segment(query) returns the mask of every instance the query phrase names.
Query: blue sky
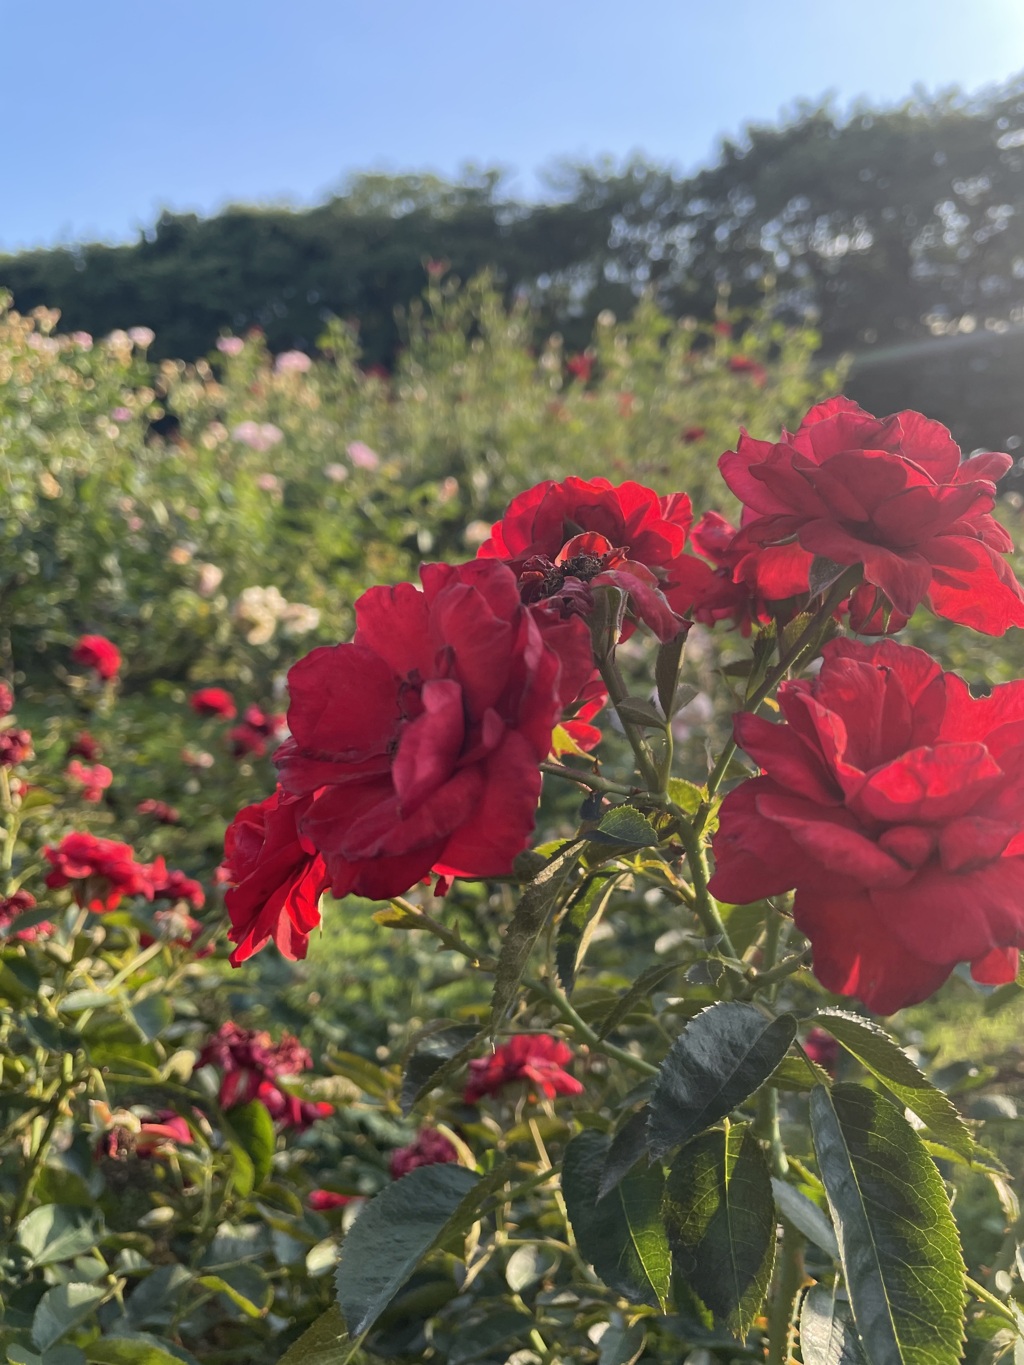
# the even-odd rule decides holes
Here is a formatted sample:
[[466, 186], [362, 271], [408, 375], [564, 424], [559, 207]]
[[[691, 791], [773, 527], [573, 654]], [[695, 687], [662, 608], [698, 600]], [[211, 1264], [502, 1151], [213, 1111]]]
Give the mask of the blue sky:
[[0, 250], [62, 241], [133, 238], [164, 207], [212, 212], [229, 202], [315, 202], [355, 170], [433, 170], [454, 175], [466, 163], [507, 166], [522, 193], [537, 193], [539, 172], [561, 157], [588, 159], [639, 152], [687, 171], [713, 159], [720, 135], [738, 133], [747, 121], [773, 121], [797, 102], [833, 92], [843, 108], [861, 95], [875, 102], [898, 103], [918, 84], [932, 92], [955, 83], [972, 90], [1024, 70], [1024, 0], [848, 0], [843, 5], [814, 0], [524, 0], [189, 0], [147, 5], [136, 0], [0, 0], [0, 46], [5, 58], [0, 93]]

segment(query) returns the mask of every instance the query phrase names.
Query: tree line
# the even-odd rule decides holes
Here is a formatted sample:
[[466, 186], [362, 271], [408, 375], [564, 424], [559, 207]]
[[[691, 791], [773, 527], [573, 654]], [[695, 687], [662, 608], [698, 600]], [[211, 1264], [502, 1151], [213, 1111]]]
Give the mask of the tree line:
[[23, 310], [41, 304], [62, 309], [64, 327], [100, 333], [135, 324], [155, 329], [154, 356], [199, 356], [210, 349], [219, 333], [260, 326], [273, 349], [313, 346], [329, 314], [357, 323], [366, 364], [390, 364], [402, 340], [400, 308], [422, 292], [425, 268], [466, 277], [489, 268], [510, 294], [526, 292], [537, 307], [539, 328], [561, 330], [570, 348], [583, 349], [600, 310], [626, 315], [645, 291], [673, 315], [769, 306], [788, 319], [810, 320], [820, 329], [824, 355], [852, 354], [850, 392], [878, 410], [912, 403], [947, 421], [966, 445], [1012, 446], [1024, 436], [1019, 379], [1024, 343], [1024, 75], [980, 94], [949, 93], [887, 109], [804, 106], [778, 126], [749, 126], [740, 138], [723, 142], [716, 164], [687, 178], [639, 159], [625, 166], [565, 166], [546, 203], [528, 203], [511, 196], [499, 172], [487, 171], [452, 182], [426, 175], [358, 175], [338, 194], [309, 211], [234, 206], [211, 218], [166, 212], [135, 244], [73, 246], [0, 257], [0, 278]]

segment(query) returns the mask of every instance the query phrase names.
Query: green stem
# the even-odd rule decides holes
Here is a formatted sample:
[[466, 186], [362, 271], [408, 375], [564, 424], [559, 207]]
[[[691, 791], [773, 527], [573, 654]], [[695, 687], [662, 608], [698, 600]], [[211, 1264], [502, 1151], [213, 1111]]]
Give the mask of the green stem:
[[965, 1284], [968, 1290], [1012, 1325], [1019, 1334], [1019, 1329], [1016, 1317], [1011, 1307], [998, 1298], [986, 1288], [968, 1276], [965, 1276]]
[[613, 706], [617, 713], [624, 732], [633, 750], [639, 770], [648, 791], [655, 794], [664, 794], [667, 784], [667, 775], [660, 772], [649, 745], [640, 727], [624, 718], [619, 709], [619, 704], [628, 697], [628, 690], [613, 657], [606, 656], [597, 660], [599, 670]]
[[448, 948], [464, 957], [475, 967], [480, 970], [493, 973], [497, 970], [497, 960], [481, 955], [462, 939], [461, 935], [441, 923], [419, 907], [401, 897], [392, 897], [390, 903], [402, 911], [406, 916], [415, 918], [419, 923], [420, 928], [436, 937]]
[[[743, 711], [756, 712], [763, 703], [796, 665], [815, 654], [820, 646], [822, 635], [837, 608], [859, 581], [861, 571], [859, 566], [851, 566], [830, 588], [824, 598], [821, 606], [798, 637], [756, 690], [744, 701]], [[709, 799], [716, 794], [738, 746], [733, 736], [725, 745], [706, 783]], [[695, 820], [698, 831], [702, 830], [710, 815], [710, 799], [700, 810]]]
[[789, 1358], [789, 1347], [793, 1306], [804, 1277], [803, 1256], [804, 1237], [786, 1220], [782, 1218], [783, 1234], [775, 1292], [771, 1305], [769, 1321], [769, 1339], [766, 1365], [784, 1365]]
[[698, 829], [684, 818], [678, 822], [680, 837], [686, 852], [693, 891], [693, 907], [707, 935], [718, 940], [721, 952], [731, 958], [736, 958], [736, 951], [718, 910], [717, 904], [708, 889], [709, 870], [705, 848]]
[[555, 1007], [563, 1021], [571, 1026], [576, 1034], [593, 1050], [616, 1060], [638, 1072], [650, 1076], [658, 1074], [659, 1068], [601, 1038], [581, 1017], [572, 1006], [567, 997], [550, 982], [529, 981], [528, 986], [546, 999]]
[[774, 985], [808, 965], [811, 960], [811, 950], [809, 947], [796, 954], [792, 954], [767, 971], [758, 971], [752, 968], [747, 971], [752, 990], [758, 990], [765, 987]]
[[60, 1119], [64, 1100], [74, 1084], [74, 1079], [70, 1056], [65, 1055], [63, 1059], [64, 1072], [50, 1105], [50, 1112], [37, 1144], [28, 1160], [16, 1200], [10, 1214], [9, 1227], [15, 1231], [27, 1210], [35, 1184], [48, 1151], [53, 1134]]
[[571, 768], [559, 762], [544, 761], [539, 765], [542, 772], [565, 779], [590, 790], [628, 796], [635, 796], [644, 790], [608, 780], [598, 775]]

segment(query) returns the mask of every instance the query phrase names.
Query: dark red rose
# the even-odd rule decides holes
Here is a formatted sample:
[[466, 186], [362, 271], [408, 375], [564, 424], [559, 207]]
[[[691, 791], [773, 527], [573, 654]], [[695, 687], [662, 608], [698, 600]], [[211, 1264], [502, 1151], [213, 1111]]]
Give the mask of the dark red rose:
[[135, 1151], [138, 1156], [147, 1157], [156, 1154], [168, 1146], [184, 1146], [193, 1145], [194, 1139], [190, 1128], [184, 1117], [171, 1110], [159, 1110], [151, 1120], [143, 1120], [135, 1145]]
[[14, 706], [14, 695], [12, 689], [6, 682], [0, 681], [0, 717], [5, 716], [11, 712]]
[[699, 426], [693, 426], [685, 429], [682, 433], [682, 439], [685, 444], [692, 444], [697, 442], [704, 438], [707, 434], [706, 428]]
[[93, 670], [103, 681], [115, 678], [122, 664], [122, 656], [117, 646], [103, 636], [97, 635], [82, 635], [72, 649], [71, 654], [73, 661]]
[[102, 751], [98, 742], [87, 730], [77, 733], [67, 747], [67, 758], [78, 757], [83, 759], [88, 763], [95, 761]]
[[233, 757], [240, 758], [251, 756], [258, 757], [263, 757], [267, 750], [267, 737], [265, 733], [247, 724], [241, 724], [230, 729], [227, 738], [228, 747]]
[[584, 1086], [563, 1069], [573, 1058], [571, 1048], [559, 1038], [545, 1034], [520, 1034], [500, 1045], [487, 1057], [469, 1061], [469, 1077], [464, 1094], [466, 1103], [474, 1103], [485, 1096], [496, 1094], [507, 1085], [519, 1082], [528, 1082], [532, 1092], [538, 1091], [547, 1098], [582, 1093]]
[[33, 756], [31, 733], [27, 730], [11, 728], [0, 730], [0, 767], [13, 767], [24, 762]]
[[286, 717], [281, 714], [264, 712], [261, 707], [255, 704], [250, 704], [246, 709], [243, 716], [243, 720], [246, 726], [264, 736], [270, 738], [278, 735], [286, 728]]
[[587, 481], [572, 476], [561, 483], [546, 481], [516, 497], [479, 551], [477, 557], [506, 560], [515, 573], [526, 601], [555, 600], [563, 612], [588, 613], [593, 604], [592, 589], [603, 585], [618, 586], [630, 594], [632, 609], [662, 640], [672, 638], [685, 626], [679, 615], [706, 590], [711, 575], [707, 565], [683, 551], [692, 518], [691, 500], [683, 493], [660, 497], [652, 490], [631, 481], [616, 487], [603, 477]]
[[1003, 683], [986, 698], [973, 698], [965, 682], [920, 651], [885, 640], [875, 644], [841, 640], [827, 644], [819, 677], [782, 684], [778, 696], [783, 725], [746, 713], [735, 717], [736, 740], [764, 771], [726, 796], [713, 844], [717, 866], [711, 893], [730, 903], [746, 903], [796, 888], [793, 919], [812, 942], [815, 974], [833, 992], [855, 996], [882, 1014], [928, 998], [960, 962], [970, 962], [975, 978], [990, 983], [1013, 980], [1024, 927], [1024, 682]]
[[309, 935], [320, 923], [319, 900], [330, 883], [324, 860], [309, 838], [298, 833], [297, 818], [309, 808], [310, 800], [297, 798], [278, 789], [271, 797], [243, 809], [232, 822], [225, 839], [225, 874], [233, 885], [224, 898], [232, 923], [229, 939], [237, 945], [229, 959], [237, 967], [273, 938], [283, 956], [293, 960], [306, 956]]
[[320, 1119], [327, 1117], [334, 1112], [334, 1107], [326, 1102], [304, 1101], [268, 1081], [264, 1081], [259, 1085], [256, 1096], [257, 1100], [265, 1106], [276, 1124], [281, 1128], [302, 1132]]
[[[289, 810], [299, 837], [323, 855], [335, 897], [353, 893], [377, 900], [400, 894], [429, 874], [475, 878], [508, 874], [532, 831], [541, 784], [540, 764], [550, 753], [553, 728], [593, 673], [589, 633], [582, 621], [524, 607], [514, 575], [504, 564], [479, 560], [460, 566], [434, 564], [421, 567], [422, 593], [409, 584], [370, 589], [357, 603], [354, 643], [317, 649], [289, 671], [291, 737], [275, 756], [283, 788], [305, 800]], [[296, 833], [283, 833], [285, 863], [299, 866]], [[268, 820], [266, 858], [276, 856]]]
[[843, 565], [862, 565], [864, 581], [850, 602], [852, 626], [878, 629], [878, 604], [887, 603], [904, 620], [924, 601], [935, 614], [992, 635], [1003, 634], [1010, 625], [1024, 625], [1024, 592], [1001, 555], [1013, 548], [1006, 531], [991, 517], [996, 482], [1013, 464], [1009, 455], [986, 453], [965, 461], [946, 428], [910, 410], [879, 420], [846, 398], [834, 398], [811, 409], [795, 436], [784, 431], [779, 443], [754, 440], [743, 432], [737, 450], [722, 455], [719, 466], [726, 482], [754, 516], [745, 518], [736, 548], [788, 544]]
[[194, 691], [189, 700], [189, 705], [194, 712], [203, 717], [216, 717], [227, 720], [234, 719], [237, 714], [236, 704], [231, 693], [221, 687], [207, 687]]
[[17, 928], [19, 916], [36, 907], [35, 897], [27, 891], [20, 889], [7, 898], [0, 898], [0, 938], [14, 938], [21, 941], [32, 942], [41, 937], [45, 937], [53, 932], [54, 926], [48, 921], [42, 921], [27, 928], [21, 929]]
[[65, 774], [69, 780], [82, 786], [82, 798], [88, 802], [95, 803], [100, 801], [103, 792], [111, 785], [113, 778], [112, 771], [104, 765], [98, 764], [87, 766], [77, 759], [72, 759], [68, 765]]
[[303, 1129], [334, 1111], [332, 1106], [324, 1102], [301, 1101], [283, 1090], [278, 1083], [281, 1078], [294, 1076], [310, 1068], [312, 1064], [309, 1052], [291, 1035], [285, 1033], [276, 1044], [267, 1032], [243, 1029], [231, 1020], [222, 1025], [201, 1051], [197, 1064], [214, 1066], [223, 1072], [218, 1101], [225, 1110], [259, 1100], [282, 1128]]
[[594, 358], [586, 353], [569, 356], [566, 362], [566, 368], [571, 376], [583, 385], [589, 382], [592, 373]]
[[731, 372], [747, 376], [757, 388], [762, 388], [767, 384], [768, 374], [764, 366], [758, 362], [746, 356], [737, 355], [729, 358], [727, 365]]
[[141, 815], [146, 815], [150, 816], [159, 823], [171, 825], [180, 823], [180, 812], [175, 808], [160, 800], [152, 798], [148, 798], [138, 803], [136, 807], [136, 812]]
[[772, 546], [756, 549], [744, 544], [742, 534], [717, 512], [708, 511], [692, 530], [691, 541], [697, 552], [717, 566], [705, 590], [690, 608], [693, 619], [711, 626], [718, 621], [731, 619], [746, 636], [755, 623], [768, 623], [786, 598], [805, 597], [809, 591], [809, 571], [814, 557], [797, 546]]
[[608, 695], [599, 671], [595, 669], [591, 677], [581, 691], [573, 707], [574, 713], [572, 717], [561, 722], [561, 727], [568, 735], [577, 749], [588, 753], [601, 741], [602, 733], [598, 727], [590, 723], [603, 707]]
[[44, 880], [47, 886], [56, 889], [72, 883], [76, 900], [79, 905], [98, 913], [115, 909], [123, 896], [141, 894], [151, 899], [153, 894], [150, 868], [135, 861], [134, 851], [129, 845], [83, 832], [74, 832], [65, 836], [57, 847], [47, 846], [42, 849], [52, 868]]
[[317, 1212], [324, 1212], [347, 1206], [360, 1196], [347, 1195], [324, 1189], [312, 1189], [307, 1197], [307, 1204], [310, 1209]]
[[458, 1162], [458, 1153], [451, 1141], [433, 1127], [423, 1127], [410, 1145], [394, 1150], [389, 1158], [389, 1171], [393, 1180], [397, 1180], [419, 1167], [437, 1164], [449, 1164]]
[[173, 901], [186, 901], [196, 909], [200, 909], [205, 903], [205, 894], [199, 882], [187, 876], [184, 872], [167, 868], [162, 858], [158, 858], [149, 868], [153, 899], [165, 899]]

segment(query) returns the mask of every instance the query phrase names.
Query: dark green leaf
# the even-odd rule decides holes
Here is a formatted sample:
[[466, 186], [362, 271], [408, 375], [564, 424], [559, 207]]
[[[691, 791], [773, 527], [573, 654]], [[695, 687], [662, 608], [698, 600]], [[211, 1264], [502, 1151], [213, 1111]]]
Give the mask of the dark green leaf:
[[95, 1228], [85, 1220], [81, 1210], [68, 1206], [48, 1204], [36, 1208], [19, 1223], [17, 1233], [19, 1243], [28, 1252], [31, 1266], [40, 1266], [72, 1258], [90, 1250], [96, 1245], [97, 1239]]
[[776, 1219], [769, 1168], [750, 1125], [739, 1124], [701, 1134], [678, 1153], [669, 1172], [665, 1192], [665, 1219], [676, 1270], [711, 1312], [715, 1325], [744, 1338], [763, 1304], [771, 1278], [775, 1251]]
[[844, 1011], [828, 1009], [817, 1012], [814, 1020], [833, 1035], [841, 1045], [885, 1085], [897, 1098], [931, 1129], [936, 1138], [969, 1159], [976, 1147], [970, 1130], [948, 1097], [934, 1086], [890, 1036], [872, 1021]]
[[258, 1188], [270, 1172], [276, 1145], [276, 1136], [272, 1119], [268, 1110], [260, 1101], [254, 1100], [247, 1104], [232, 1108], [225, 1117], [225, 1126], [234, 1137], [253, 1165], [253, 1188]]
[[801, 1354], [805, 1365], [868, 1365], [847, 1302], [836, 1297], [835, 1291], [816, 1284], [809, 1290], [802, 1304], [799, 1323]]
[[343, 1357], [343, 1349], [349, 1341], [338, 1305], [334, 1305], [321, 1315], [285, 1353], [278, 1361], [278, 1365], [339, 1365]]
[[633, 1365], [640, 1355], [646, 1342], [646, 1328], [643, 1321], [638, 1321], [628, 1327], [619, 1322], [611, 1323], [601, 1337], [599, 1343], [599, 1353], [597, 1365]]
[[494, 986], [490, 1024], [490, 1037], [494, 1037], [514, 1002], [521, 978], [534, 945], [582, 851], [582, 844], [578, 840], [564, 847], [554, 855], [527, 886], [515, 910], [502, 945]]
[[596, 829], [587, 830], [588, 841], [597, 844], [635, 849], [658, 845], [659, 836], [645, 816], [632, 805], [620, 805], [607, 810]]
[[550, 1273], [558, 1263], [559, 1257], [555, 1250], [538, 1244], [528, 1244], [517, 1248], [510, 1257], [506, 1266], [506, 1282], [514, 1294], [520, 1294], [537, 1283]]
[[599, 1037], [603, 1040], [625, 1019], [640, 1000], [644, 1000], [670, 976], [685, 964], [677, 960], [657, 964], [645, 970], [616, 1002], [602, 1020], [599, 1030]]
[[846, 571], [850, 567], [823, 556], [815, 555], [809, 571], [809, 589], [811, 598], [826, 592]]
[[811, 1123], [820, 1174], [828, 1196], [855, 1323], [871, 1365], [957, 1365], [964, 1324], [964, 1270], [957, 1231], [943, 1183], [920, 1138], [888, 1099], [864, 1087], [844, 1084], [831, 1088], [818, 1087], [811, 1093]]
[[420, 1097], [442, 1083], [446, 1076], [445, 1067], [457, 1059], [463, 1060], [472, 1053], [480, 1036], [480, 1030], [474, 1025], [453, 1024], [421, 1039], [406, 1065], [401, 1088], [400, 1101], [403, 1114], [408, 1115]]
[[675, 637], [662, 643], [657, 652], [655, 667], [655, 676], [658, 698], [663, 715], [670, 718], [675, 708], [680, 666], [689, 627], [679, 632]]
[[827, 1254], [838, 1260], [839, 1250], [834, 1231], [828, 1218], [818, 1205], [801, 1192], [781, 1179], [772, 1178], [772, 1188], [779, 1212], [807, 1238]]
[[662, 1064], [651, 1099], [649, 1131], [650, 1150], [657, 1159], [726, 1116], [768, 1079], [786, 1053], [796, 1033], [796, 1019], [786, 1014], [772, 1021], [752, 1005], [736, 1002], [712, 1005], [696, 1016], [679, 1036]]
[[817, 1084], [831, 1084], [831, 1079], [826, 1071], [816, 1063], [802, 1055], [785, 1057], [771, 1077], [771, 1085], [780, 1090], [789, 1090], [808, 1093]]
[[[93, 1365], [182, 1365], [179, 1357], [145, 1340], [133, 1338], [101, 1337], [86, 1347], [87, 1360]], [[336, 1365], [336, 1359], [331, 1365]]]
[[614, 706], [623, 721], [645, 728], [656, 728], [664, 730], [666, 726], [665, 717], [655, 704], [646, 698], [635, 696], [627, 696]]
[[615, 878], [606, 874], [598, 874], [591, 878], [580, 895], [574, 897], [559, 922], [556, 943], [556, 966], [563, 989], [570, 995], [574, 986], [576, 973], [584, 955], [594, 929], [600, 921], [616, 884]]
[[344, 1239], [337, 1274], [338, 1299], [350, 1335], [357, 1337], [373, 1324], [422, 1259], [450, 1235], [468, 1228], [476, 1218], [482, 1201], [490, 1191], [493, 1177], [483, 1180], [475, 1173], [451, 1163], [420, 1167], [386, 1188], [366, 1205]]
[[68, 1283], [51, 1288], [44, 1293], [35, 1310], [32, 1325], [32, 1341], [37, 1348], [44, 1351], [56, 1343], [63, 1335], [74, 1327], [94, 1316], [96, 1307], [110, 1292], [110, 1287], [79, 1283]]
[[633, 1301], [666, 1308], [671, 1274], [671, 1258], [661, 1214], [663, 1175], [656, 1165], [631, 1172], [603, 1200], [600, 1196], [601, 1177], [610, 1144], [606, 1136], [588, 1129], [569, 1142], [564, 1155], [561, 1182], [566, 1209], [581, 1255], [592, 1264], [599, 1277], [612, 1289]]
[[466, 1365], [483, 1357], [494, 1357], [495, 1349], [519, 1337], [525, 1337], [533, 1325], [533, 1317], [510, 1309], [491, 1312], [484, 1321], [459, 1331], [446, 1358], [447, 1365]]
[[603, 1164], [597, 1198], [602, 1199], [618, 1185], [629, 1171], [648, 1155], [648, 1129], [649, 1107], [645, 1106], [629, 1117], [612, 1138]]
[[154, 994], [132, 1005], [130, 1012], [133, 1020], [146, 1041], [151, 1042], [158, 1038], [175, 1017], [172, 1002], [164, 995]]

